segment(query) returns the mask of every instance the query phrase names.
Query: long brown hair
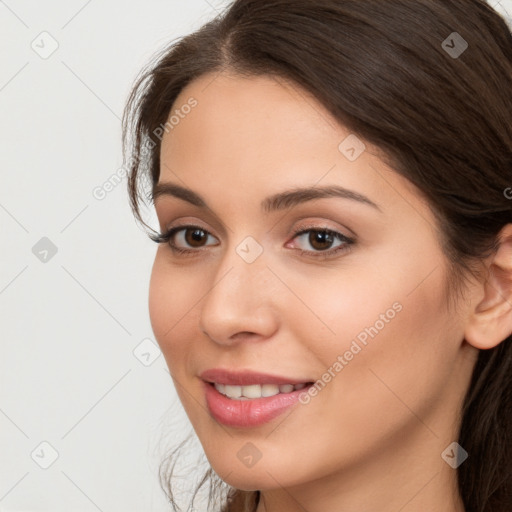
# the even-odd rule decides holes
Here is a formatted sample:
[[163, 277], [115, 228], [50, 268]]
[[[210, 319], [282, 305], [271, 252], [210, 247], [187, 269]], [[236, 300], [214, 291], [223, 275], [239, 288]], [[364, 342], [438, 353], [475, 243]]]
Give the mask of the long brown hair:
[[[344, 127], [382, 150], [386, 162], [423, 192], [439, 223], [442, 246], [453, 269], [453, 281], [458, 287], [469, 273], [476, 273], [476, 264], [495, 250], [497, 234], [512, 218], [512, 34], [505, 21], [483, 0], [236, 0], [223, 12], [194, 33], [166, 46], [138, 76], [127, 102], [123, 118], [123, 146], [129, 173], [128, 185], [131, 204], [136, 218], [145, 225], [138, 205], [145, 199], [143, 179], [153, 186], [159, 180], [161, 134], [178, 95], [189, 82], [209, 72], [228, 72], [244, 76], [270, 75], [283, 78], [313, 94]], [[512, 335], [495, 348], [480, 352], [462, 412], [459, 442], [470, 455], [469, 459], [458, 468], [459, 488], [467, 512], [510, 512], [512, 508]], [[221, 510], [234, 512], [255, 511], [260, 493], [245, 492], [230, 488]], [[172, 466], [168, 457], [161, 467], [161, 483], [171, 503], [175, 505], [171, 482]], [[211, 491], [219, 490], [221, 481], [210, 468], [198, 487], [209, 481]]]

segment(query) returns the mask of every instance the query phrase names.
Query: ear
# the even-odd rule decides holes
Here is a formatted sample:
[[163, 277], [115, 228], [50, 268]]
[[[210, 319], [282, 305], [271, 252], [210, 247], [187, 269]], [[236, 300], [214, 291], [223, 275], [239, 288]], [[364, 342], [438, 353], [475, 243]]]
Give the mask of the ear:
[[480, 301], [471, 312], [465, 331], [465, 338], [468, 343], [479, 349], [489, 349], [498, 345], [512, 333], [512, 224], [507, 224], [498, 235], [499, 246], [497, 251], [486, 264], [488, 274], [484, 282], [480, 283]]

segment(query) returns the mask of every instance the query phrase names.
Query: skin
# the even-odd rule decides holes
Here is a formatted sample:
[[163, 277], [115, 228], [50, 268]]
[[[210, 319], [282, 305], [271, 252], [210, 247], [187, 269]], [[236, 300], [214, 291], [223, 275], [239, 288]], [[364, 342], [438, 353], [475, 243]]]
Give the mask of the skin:
[[[209, 206], [204, 209], [169, 195], [156, 197], [155, 206], [161, 231], [181, 224], [197, 226], [212, 234], [196, 244], [181, 231], [174, 239], [175, 245], [197, 251], [193, 254], [177, 255], [166, 242], [158, 247], [151, 278], [149, 303], [151, 323], [184, 407], [211, 464], [218, 475], [235, 488], [262, 491], [258, 512], [325, 511], [392, 512], [463, 512], [456, 484], [456, 473], [440, 455], [457, 438], [458, 415], [479, 350], [499, 343], [498, 337], [512, 328], [509, 315], [481, 315], [497, 305], [495, 287], [473, 280], [455, 309], [447, 307], [449, 263], [441, 248], [436, 223], [427, 203], [410, 183], [384, 164], [371, 144], [353, 163], [337, 147], [350, 134], [314, 98], [290, 83], [271, 77], [243, 78], [225, 73], [206, 75], [189, 84], [176, 101], [173, 110], [194, 97], [199, 104], [162, 138], [160, 183], [174, 183], [194, 190]], [[264, 426], [232, 429], [219, 424], [208, 412], [199, 373], [210, 368], [248, 369], [315, 382], [347, 351], [358, 334], [371, 326], [397, 302], [402, 308], [307, 405], [298, 404]], [[368, 197], [380, 210], [353, 200], [332, 197], [309, 201], [279, 212], [262, 212], [260, 202], [268, 196], [294, 187], [340, 185]], [[323, 252], [305, 236], [294, 237], [294, 229], [330, 229], [356, 239], [349, 249], [326, 258], [314, 258]], [[235, 250], [248, 235], [255, 239], [264, 252], [250, 265]], [[260, 451], [262, 459], [248, 469], [236, 455], [248, 441]], [[501, 330], [494, 339], [484, 332], [490, 321], [499, 321]], [[327, 249], [341, 245], [336, 239]]]

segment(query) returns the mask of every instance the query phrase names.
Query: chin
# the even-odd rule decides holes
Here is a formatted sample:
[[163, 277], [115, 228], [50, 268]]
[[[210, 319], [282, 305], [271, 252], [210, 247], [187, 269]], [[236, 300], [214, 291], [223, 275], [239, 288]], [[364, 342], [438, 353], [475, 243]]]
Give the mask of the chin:
[[210, 464], [217, 475], [227, 484], [237, 489], [244, 491], [265, 491], [275, 489], [278, 487], [291, 487], [302, 484], [305, 480], [301, 479], [301, 474], [294, 474], [288, 469], [285, 473], [279, 465], [276, 467], [270, 460], [264, 461], [263, 458], [252, 467], [245, 467], [235, 456], [235, 460], [217, 460], [209, 459]]
[[227, 479], [223, 479], [223, 481], [232, 487], [242, 491], [264, 491], [272, 489], [277, 486], [275, 480], [269, 481], [268, 474], [266, 480], [263, 476], [262, 479], [237, 476], [233, 476], [232, 473]]

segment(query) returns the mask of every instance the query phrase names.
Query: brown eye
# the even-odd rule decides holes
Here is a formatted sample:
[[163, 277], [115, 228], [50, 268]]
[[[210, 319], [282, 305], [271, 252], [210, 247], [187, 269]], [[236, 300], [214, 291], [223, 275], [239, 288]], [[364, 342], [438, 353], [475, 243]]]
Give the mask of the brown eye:
[[315, 249], [320, 251], [330, 249], [331, 245], [335, 242], [335, 237], [327, 231], [317, 231], [311, 230], [309, 233], [308, 241], [311, 246]]
[[331, 229], [318, 227], [314, 228], [312, 227], [295, 233], [294, 240], [294, 245], [301, 251], [301, 255], [322, 258], [333, 257], [336, 255], [341, 255], [342, 252], [350, 250], [350, 248], [355, 242], [355, 240]]
[[191, 225], [193, 226], [179, 226], [170, 229], [165, 233], [150, 238], [160, 244], [165, 243], [169, 245], [174, 252], [178, 253], [185, 253], [200, 252], [196, 249], [201, 249], [210, 245], [218, 245], [215, 241], [217, 239], [206, 230], [200, 227]]
[[202, 229], [192, 228], [188, 228], [184, 230], [184, 239], [187, 244], [191, 247], [202, 247], [202, 242], [206, 241], [208, 237], [208, 233]]

